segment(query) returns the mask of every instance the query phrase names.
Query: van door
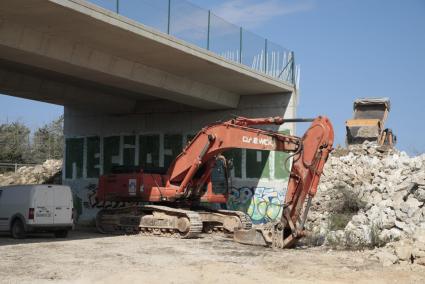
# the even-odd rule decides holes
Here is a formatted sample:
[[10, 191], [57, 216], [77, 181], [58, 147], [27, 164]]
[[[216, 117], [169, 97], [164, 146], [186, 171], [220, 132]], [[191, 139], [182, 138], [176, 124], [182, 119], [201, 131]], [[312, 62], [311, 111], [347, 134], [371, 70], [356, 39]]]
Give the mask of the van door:
[[55, 210], [54, 217], [54, 223], [57, 224], [68, 224], [72, 223], [72, 199], [71, 194], [69, 188], [63, 187], [53, 187], [54, 197], [54, 206]]
[[43, 187], [36, 187], [34, 195], [34, 205], [35, 213], [34, 224], [53, 224], [53, 218], [54, 212], [53, 205], [54, 197], [51, 188]]

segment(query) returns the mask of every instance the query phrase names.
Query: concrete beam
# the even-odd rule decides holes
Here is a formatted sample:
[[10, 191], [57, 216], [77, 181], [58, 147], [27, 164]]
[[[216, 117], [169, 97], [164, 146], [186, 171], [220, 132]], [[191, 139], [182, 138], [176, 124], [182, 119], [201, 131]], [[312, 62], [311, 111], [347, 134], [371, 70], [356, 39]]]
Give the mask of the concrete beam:
[[238, 95], [210, 86], [143, 65], [139, 63], [115, 56], [94, 48], [82, 42], [74, 42], [62, 37], [53, 36], [30, 28], [10, 22], [3, 22], [0, 28], [0, 57], [23, 64], [30, 64], [34, 66], [62, 73], [79, 78], [84, 78], [99, 83], [125, 89], [134, 92], [152, 94], [157, 97], [202, 108], [231, 108], [236, 107], [239, 99]]
[[98, 88], [83, 87], [73, 83], [51, 78], [44, 76], [31, 74], [20, 71], [16, 71], [9, 68], [5, 68], [0, 64], [0, 93], [18, 97], [61, 105], [84, 111], [88, 111], [92, 113], [106, 113], [113, 114], [130, 113], [134, 111], [137, 101], [118, 97], [109, 93], [100, 91]]

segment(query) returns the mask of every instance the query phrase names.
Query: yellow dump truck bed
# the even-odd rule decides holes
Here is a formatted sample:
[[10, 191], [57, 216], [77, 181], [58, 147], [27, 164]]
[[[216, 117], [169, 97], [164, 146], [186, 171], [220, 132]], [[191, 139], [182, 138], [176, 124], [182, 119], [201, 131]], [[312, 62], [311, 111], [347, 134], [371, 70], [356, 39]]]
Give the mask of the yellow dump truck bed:
[[346, 121], [347, 139], [347, 144], [359, 144], [365, 141], [377, 141], [379, 144], [384, 131], [384, 125], [390, 109], [390, 102], [388, 98], [366, 98], [362, 99], [358, 99], [355, 101], [353, 106], [354, 110], [354, 118]]

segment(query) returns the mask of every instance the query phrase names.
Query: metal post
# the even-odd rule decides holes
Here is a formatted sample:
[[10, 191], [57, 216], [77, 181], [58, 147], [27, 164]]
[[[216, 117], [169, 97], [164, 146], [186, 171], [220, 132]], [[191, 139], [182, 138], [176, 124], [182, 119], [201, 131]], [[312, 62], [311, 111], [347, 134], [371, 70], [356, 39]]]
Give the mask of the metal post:
[[268, 49], [267, 51], [268, 47], [268, 41], [269, 40], [265, 39], [265, 44], [264, 59], [264, 73], [268, 74], [267, 73], [267, 59]]
[[239, 59], [239, 63], [242, 63], [242, 55], [243, 39], [243, 30], [241, 26], [240, 29], [240, 46]]
[[121, 0], [116, 0], [116, 13], [119, 14], [119, 1]]
[[167, 33], [170, 34], [170, 26], [171, 10], [171, 0], [168, 0], [168, 20]]
[[295, 86], [295, 62], [294, 53], [295, 52], [291, 51], [291, 68], [292, 82]]
[[17, 172], [18, 166], [16, 162], [15, 165], [15, 174]]
[[208, 10], [208, 20], [207, 35], [207, 50], [210, 50], [210, 32], [211, 16], [211, 12], [212, 11]]

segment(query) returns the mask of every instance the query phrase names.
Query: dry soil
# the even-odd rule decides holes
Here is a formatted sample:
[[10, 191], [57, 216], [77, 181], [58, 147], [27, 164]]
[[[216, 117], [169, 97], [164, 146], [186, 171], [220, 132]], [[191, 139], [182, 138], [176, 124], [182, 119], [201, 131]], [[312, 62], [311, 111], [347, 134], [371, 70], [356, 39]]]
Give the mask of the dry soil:
[[413, 265], [384, 267], [370, 257], [370, 252], [333, 251], [320, 248], [281, 250], [240, 245], [222, 236], [207, 235], [200, 239], [188, 240], [145, 237], [136, 235], [128, 236], [106, 236], [85, 230], [71, 232], [67, 239], [56, 239], [48, 235], [30, 237], [24, 240], [13, 240], [7, 235], [0, 236], [0, 283], [217, 283], [269, 283], [425, 283], [425, 267]]

